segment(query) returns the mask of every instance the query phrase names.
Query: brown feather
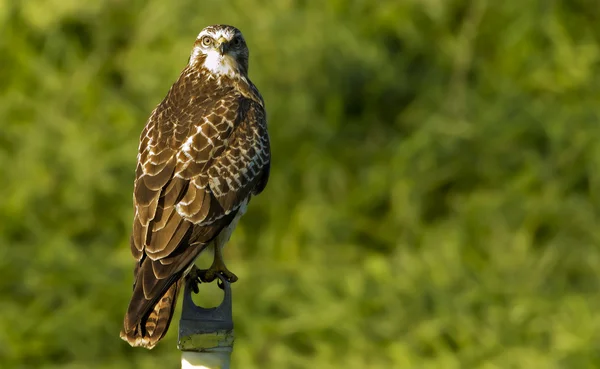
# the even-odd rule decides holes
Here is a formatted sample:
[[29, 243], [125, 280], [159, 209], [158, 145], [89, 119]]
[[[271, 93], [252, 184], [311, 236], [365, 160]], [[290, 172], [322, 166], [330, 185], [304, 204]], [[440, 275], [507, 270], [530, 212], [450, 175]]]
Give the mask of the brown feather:
[[136, 246], [135, 241], [135, 235], [133, 232], [132, 235], [130, 237], [130, 248], [132, 255], [135, 258], [133, 259], [139, 260], [143, 255], [143, 253], [141, 249]]
[[161, 163], [162, 169], [153, 175], [146, 175], [143, 177], [145, 186], [151, 190], [161, 190], [167, 183], [172, 177], [176, 162], [175, 158], [171, 158], [170, 160], [163, 165]]
[[167, 207], [173, 206], [181, 200], [182, 196], [186, 193], [189, 182], [183, 179], [178, 177], [173, 177], [166, 187], [163, 192], [164, 202], [164, 206]]
[[[160, 339], [163, 338], [167, 331], [173, 316], [177, 297], [182, 284], [182, 278], [176, 283], [172, 284], [159, 301], [147, 315], [134, 323], [135, 325], [130, 329], [124, 328], [120, 334], [121, 338], [127, 341], [134, 346], [142, 346], [149, 349], [153, 348]], [[130, 326], [132, 322], [127, 322], [127, 315], [125, 326]]]
[[187, 207], [191, 204], [192, 204], [196, 197], [196, 194], [198, 190], [195, 186], [188, 186], [185, 194], [181, 199], [178, 204], [180, 211], [179, 209], [180, 214], [182, 211], [185, 215]]
[[159, 200], [159, 206], [157, 207], [157, 211], [153, 223], [152, 232], [157, 232], [163, 229], [169, 220], [173, 217], [176, 212], [174, 206], [164, 207], [162, 206], [161, 202], [164, 202], [164, 197]]
[[182, 220], [178, 215], [174, 215], [163, 232], [159, 232], [155, 233], [157, 239], [153, 239], [146, 249], [146, 253], [151, 259], [156, 260], [163, 258], [169, 255], [179, 244], [192, 224], [189, 222]]
[[136, 261], [133, 294], [126, 313], [121, 337], [134, 346], [152, 348], [166, 333], [174, 311], [177, 295], [186, 271], [202, 251], [233, 221], [241, 204], [249, 200], [250, 195], [261, 192], [268, 179], [270, 153], [264, 106], [261, 96], [247, 77], [247, 52], [240, 54], [240, 75], [236, 77], [221, 76], [217, 78], [202, 66], [204, 56], [200, 54], [192, 58], [163, 100], [153, 111], [140, 136], [134, 193], [135, 214], [131, 240], [131, 251]]
[[141, 224], [144, 226], [148, 226], [149, 222], [154, 218], [157, 208], [159, 198], [158, 193], [156, 195], [149, 204], [145, 206], [140, 204], [137, 208], [137, 215]]
[[146, 243], [147, 235], [147, 227], [142, 226], [137, 216], [135, 216], [134, 219], [133, 230], [131, 240], [131, 247], [133, 256], [136, 260], [140, 260], [143, 254], [143, 251]]
[[143, 175], [137, 179], [136, 178], [134, 189], [134, 198], [138, 206], [139, 205], [148, 206], [156, 199], [159, 192], [159, 190], [153, 190], [149, 188], [145, 185], [145, 181], [144, 179], [145, 175]]

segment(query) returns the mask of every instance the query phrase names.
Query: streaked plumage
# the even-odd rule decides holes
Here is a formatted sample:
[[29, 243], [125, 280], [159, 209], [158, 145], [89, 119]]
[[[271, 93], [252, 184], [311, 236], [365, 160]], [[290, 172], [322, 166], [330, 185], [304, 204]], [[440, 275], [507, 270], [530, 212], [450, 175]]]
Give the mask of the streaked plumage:
[[189, 62], [162, 102], [153, 111], [141, 135], [134, 189], [134, 204], [135, 212], [131, 242], [131, 251], [136, 260], [133, 295], [126, 314], [121, 337], [133, 346], [153, 347], [165, 334], [173, 314], [178, 292], [196, 257], [212, 242], [218, 250], [228, 241], [229, 237], [252, 195], [260, 194], [267, 183], [270, 165], [270, 148], [263, 100], [258, 91], [248, 78], [248, 50], [240, 31], [230, 26], [218, 25], [205, 28], [199, 35], [194, 45]]

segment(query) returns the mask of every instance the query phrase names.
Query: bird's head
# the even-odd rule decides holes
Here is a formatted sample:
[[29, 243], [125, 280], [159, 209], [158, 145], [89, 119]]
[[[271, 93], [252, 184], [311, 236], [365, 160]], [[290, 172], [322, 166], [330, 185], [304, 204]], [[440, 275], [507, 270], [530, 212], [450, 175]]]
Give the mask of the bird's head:
[[200, 68], [204, 68], [211, 74], [218, 76], [226, 75], [232, 77], [239, 75], [247, 76], [248, 68], [248, 62], [249, 52], [245, 41], [240, 31], [236, 27], [225, 25], [215, 25], [206, 27], [202, 30], [195, 41], [190, 60], [190, 65]]

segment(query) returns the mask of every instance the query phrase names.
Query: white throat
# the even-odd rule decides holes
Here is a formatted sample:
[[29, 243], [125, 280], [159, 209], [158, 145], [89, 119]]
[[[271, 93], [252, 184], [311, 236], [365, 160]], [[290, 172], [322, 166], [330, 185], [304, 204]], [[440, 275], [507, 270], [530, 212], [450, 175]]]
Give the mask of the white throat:
[[210, 50], [207, 54], [204, 63], [204, 67], [210, 71], [214, 74], [220, 75], [224, 75], [232, 77], [237, 73], [236, 63], [230, 55], [222, 55], [216, 51]]

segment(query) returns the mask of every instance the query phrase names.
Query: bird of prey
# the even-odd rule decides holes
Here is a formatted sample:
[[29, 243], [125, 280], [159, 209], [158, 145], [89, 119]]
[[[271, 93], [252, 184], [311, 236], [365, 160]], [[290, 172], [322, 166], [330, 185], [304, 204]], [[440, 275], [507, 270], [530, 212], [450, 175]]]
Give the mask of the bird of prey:
[[[195, 41], [188, 63], [161, 103], [153, 110], [140, 137], [133, 196], [135, 213], [130, 244], [135, 261], [133, 294], [126, 313], [120, 337], [131, 345], [152, 349], [165, 334], [173, 315], [178, 293], [183, 283], [209, 282], [215, 279], [217, 273], [221, 273], [232, 283], [238, 278], [226, 268], [221, 251], [245, 211], [251, 197], [263, 191], [268, 180], [270, 167], [270, 148], [264, 103], [260, 93], [248, 77], [249, 50], [241, 33], [236, 27], [225, 25], [213, 25], [202, 30]], [[209, 269], [201, 271], [194, 266], [194, 261], [202, 251], [214, 245], [214, 261]]]

